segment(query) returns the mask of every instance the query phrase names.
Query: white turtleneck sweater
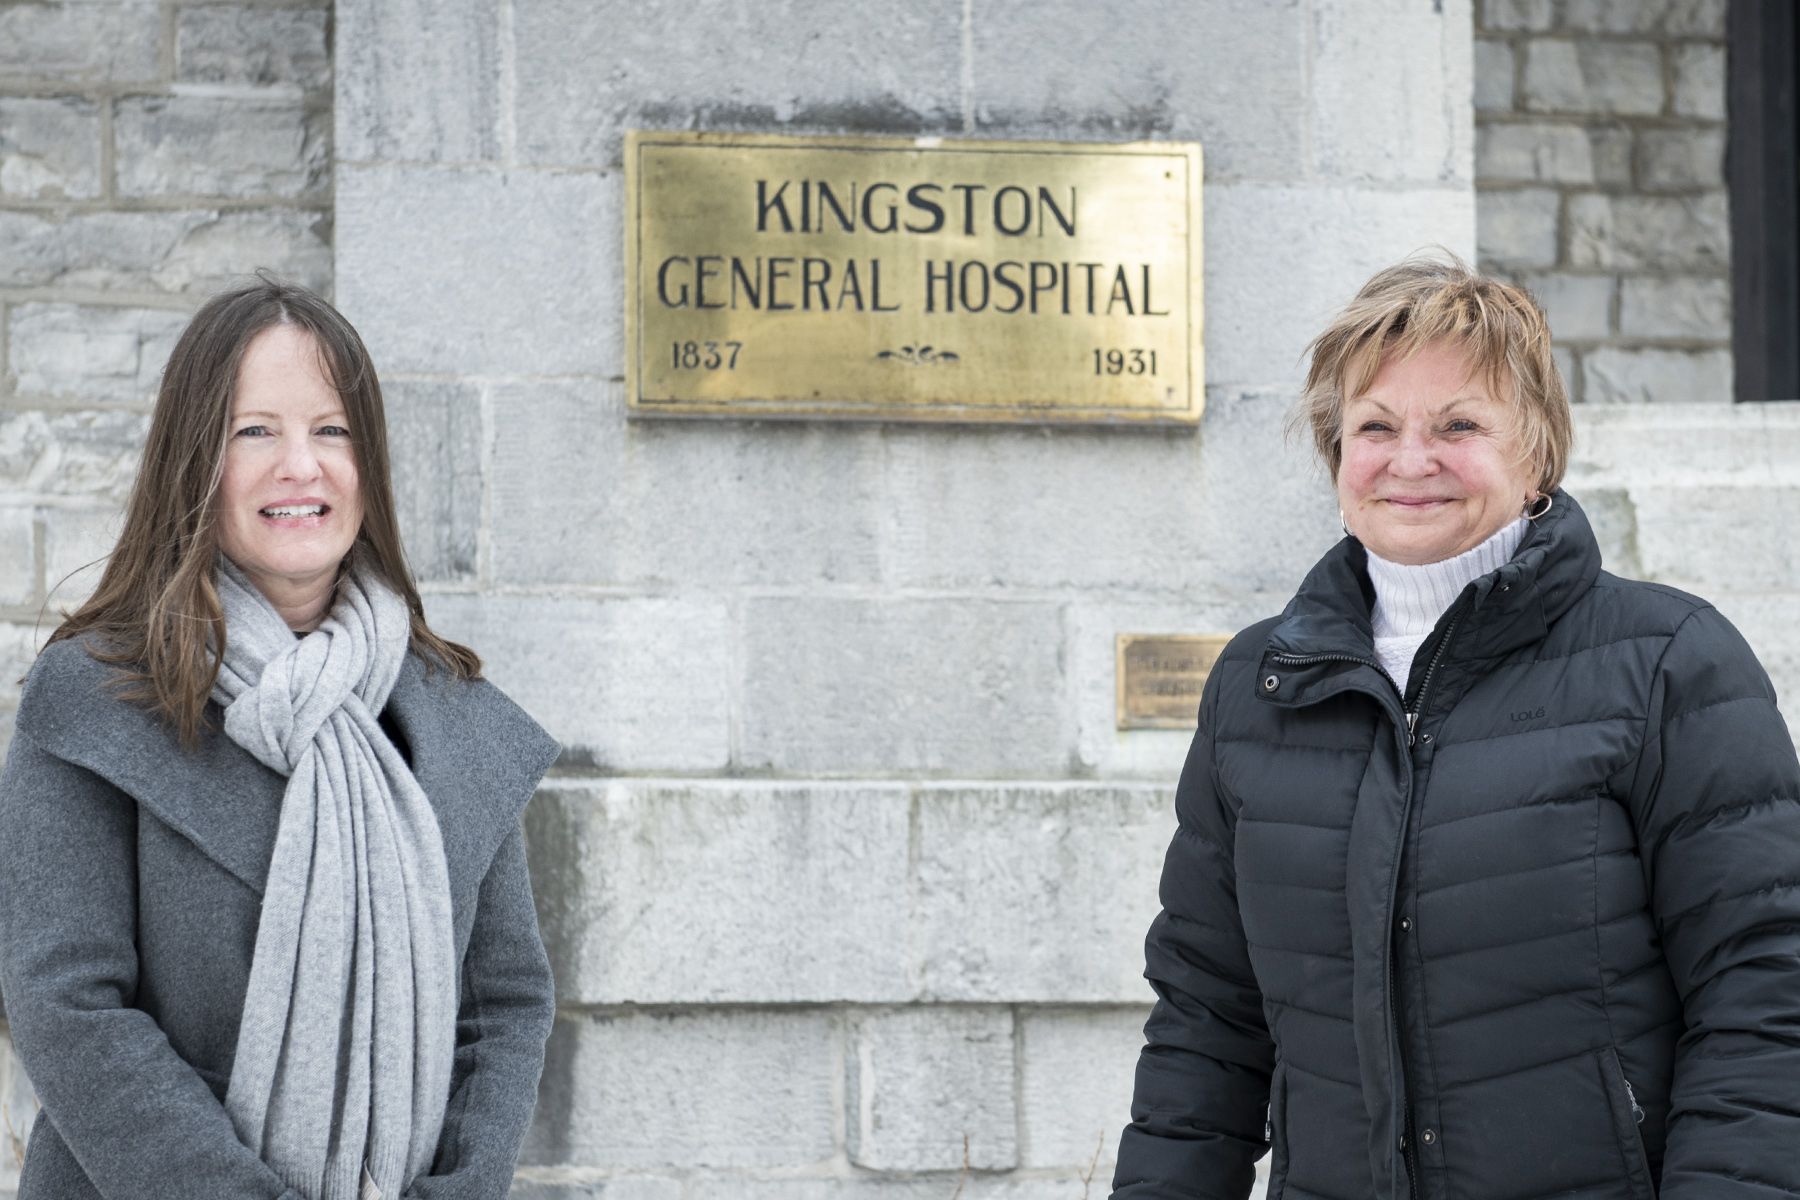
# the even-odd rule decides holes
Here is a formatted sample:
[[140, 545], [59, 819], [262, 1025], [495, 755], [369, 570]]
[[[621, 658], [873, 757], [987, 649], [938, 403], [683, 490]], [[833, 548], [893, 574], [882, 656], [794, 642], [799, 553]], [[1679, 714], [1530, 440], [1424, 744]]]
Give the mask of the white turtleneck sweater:
[[1520, 517], [1465, 553], [1439, 562], [1415, 566], [1392, 563], [1369, 551], [1366, 564], [1376, 595], [1372, 619], [1375, 650], [1382, 667], [1404, 694], [1414, 657], [1445, 611], [1469, 583], [1499, 568], [1512, 557], [1528, 527], [1528, 521]]

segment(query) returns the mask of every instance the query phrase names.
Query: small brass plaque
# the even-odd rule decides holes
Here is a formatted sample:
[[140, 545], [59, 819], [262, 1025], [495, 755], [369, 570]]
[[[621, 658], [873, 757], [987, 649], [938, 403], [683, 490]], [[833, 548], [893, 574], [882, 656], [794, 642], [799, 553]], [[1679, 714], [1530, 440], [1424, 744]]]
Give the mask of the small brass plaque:
[[1216, 659], [1230, 640], [1230, 635], [1122, 635], [1117, 636], [1117, 728], [1122, 729], [1194, 729], [1203, 686]]
[[1073, 144], [630, 131], [625, 145], [627, 390], [634, 415], [842, 417], [894, 420], [1063, 422], [1195, 425], [1203, 410], [1201, 152], [1195, 143]]

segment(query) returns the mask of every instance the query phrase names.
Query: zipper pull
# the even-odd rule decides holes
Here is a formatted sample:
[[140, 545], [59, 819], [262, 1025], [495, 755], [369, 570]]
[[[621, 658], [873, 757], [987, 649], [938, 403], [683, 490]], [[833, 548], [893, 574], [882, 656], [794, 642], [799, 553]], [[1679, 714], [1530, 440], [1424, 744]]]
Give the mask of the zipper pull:
[[1416, 727], [1419, 714], [1415, 711], [1405, 713], [1408, 732], [1408, 743], [1410, 747], [1416, 745]]
[[1632, 1115], [1635, 1123], [1642, 1124], [1646, 1115], [1637, 1100], [1629, 1080], [1623, 1080], [1625, 1087]]

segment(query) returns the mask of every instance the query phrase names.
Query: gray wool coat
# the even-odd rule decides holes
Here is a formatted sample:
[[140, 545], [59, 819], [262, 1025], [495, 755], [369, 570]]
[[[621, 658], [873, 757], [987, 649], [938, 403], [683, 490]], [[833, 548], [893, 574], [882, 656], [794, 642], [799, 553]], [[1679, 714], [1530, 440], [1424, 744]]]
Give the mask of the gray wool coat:
[[[70, 639], [46, 648], [27, 678], [0, 787], [0, 984], [16, 1047], [42, 1102], [19, 1185], [18, 1200], [299, 1200], [235, 1135], [222, 1103], [230, 1072], [285, 781], [215, 729], [186, 752], [158, 717], [110, 693], [112, 671]], [[557, 751], [553, 740], [495, 687], [432, 671], [414, 654], [406, 662], [385, 711], [407, 744], [415, 775], [438, 815], [449, 869], [461, 995], [450, 1102], [433, 1170], [410, 1187], [405, 1200], [497, 1200], [506, 1194], [532, 1109], [553, 1013], [552, 983], [536, 920], [521, 831], [521, 811]]]

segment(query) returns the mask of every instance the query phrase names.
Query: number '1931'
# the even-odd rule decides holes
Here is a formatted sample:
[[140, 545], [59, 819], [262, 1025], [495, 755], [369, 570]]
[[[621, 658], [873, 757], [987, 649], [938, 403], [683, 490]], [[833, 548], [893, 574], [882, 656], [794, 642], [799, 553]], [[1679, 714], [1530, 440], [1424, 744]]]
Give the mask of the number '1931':
[[1094, 374], [1115, 376], [1124, 375], [1145, 375], [1154, 376], [1158, 374], [1157, 351], [1153, 349], [1097, 349], [1092, 350], [1094, 369]]

